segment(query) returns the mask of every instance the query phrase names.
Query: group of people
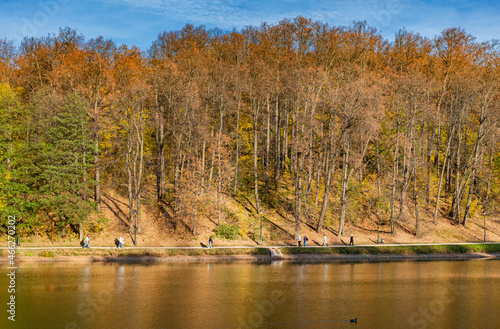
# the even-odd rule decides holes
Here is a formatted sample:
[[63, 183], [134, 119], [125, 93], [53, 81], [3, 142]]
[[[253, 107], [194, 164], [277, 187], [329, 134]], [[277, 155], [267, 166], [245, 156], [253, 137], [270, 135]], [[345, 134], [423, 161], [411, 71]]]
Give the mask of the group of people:
[[[310, 239], [306, 236], [303, 237], [303, 239], [299, 233], [298, 238], [298, 247], [302, 247], [302, 241], [305, 248], [307, 244], [307, 241]], [[211, 235], [208, 242], [208, 249], [213, 248], [213, 238]], [[326, 233], [323, 237], [323, 242], [322, 246], [328, 246], [327, 238]], [[354, 246], [354, 238], [352, 234], [351, 233], [350, 239], [350, 243], [348, 244]]]
[[[83, 244], [82, 248], [90, 248], [89, 243], [89, 235], [87, 234], [86, 233], [84, 241], [84, 246]], [[124, 239], [123, 236], [119, 236], [121, 237], [119, 238], [117, 248], [123, 248]]]
[[[306, 244], [309, 239], [305, 235], [303, 239], [299, 233], [298, 238], [298, 247], [302, 247], [302, 240], [303, 242], [303, 246], [306, 247]], [[328, 246], [327, 237], [325, 234], [323, 237], [323, 242], [322, 246]], [[354, 238], [352, 234], [351, 233], [350, 239], [350, 243], [348, 244], [354, 246]]]
[[302, 240], [303, 242], [304, 247], [306, 247], [307, 242], [308, 240], [307, 236], [303, 236], [305, 237], [303, 239], [299, 233], [298, 238], [298, 247], [302, 247]]
[[[309, 240], [307, 236], [304, 236], [303, 239], [299, 233], [298, 238], [298, 247], [302, 247], [302, 242], [303, 240], [303, 245], [305, 248], [308, 240]], [[89, 236], [88, 233], [85, 237], [83, 248], [89, 248]], [[118, 241], [117, 249], [118, 248], [123, 248], [124, 239], [121, 235]], [[208, 242], [208, 248], [212, 248], [213, 246], [213, 238], [211, 235]], [[323, 242], [322, 246], [328, 246], [327, 238], [325, 234], [323, 238]], [[354, 245], [354, 239], [352, 234], [351, 233], [350, 241], [349, 245]]]

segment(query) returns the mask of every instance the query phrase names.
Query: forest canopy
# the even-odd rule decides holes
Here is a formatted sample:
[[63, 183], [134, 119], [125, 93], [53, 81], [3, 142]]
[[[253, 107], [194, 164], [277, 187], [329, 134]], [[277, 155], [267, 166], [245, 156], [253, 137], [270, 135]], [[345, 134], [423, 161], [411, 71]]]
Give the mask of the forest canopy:
[[241, 196], [251, 200], [256, 218], [263, 207], [283, 208], [294, 216], [296, 236], [305, 222], [320, 232], [325, 227], [333, 227], [340, 237], [347, 222], [363, 216], [390, 225], [393, 235], [403, 226], [420, 236], [422, 216], [430, 216], [435, 223], [443, 217], [465, 227], [470, 216], [498, 208], [500, 157], [498, 141], [500, 113], [500, 49], [497, 41], [480, 42], [461, 28], [448, 28], [432, 39], [401, 29], [390, 43], [365, 22], [354, 22], [350, 27], [332, 26], [298, 16], [273, 25], [265, 23], [230, 32], [187, 25], [181, 30], [161, 33], [146, 51], [101, 38], [87, 40], [72, 28], [61, 28], [57, 34], [38, 38], [26, 37], [18, 47], [8, 40], [0, 40], [0, 210], [3, 219], [15, 216], [24, 235], [48, 229], [53, 221], [58, 228], [70, 227], [81, 234], [83, 226], [100, 220], [103, 194], [112, 189], [128, 200], [128, 228], [140, 234], [143, 205], [158, 209], [161, 218], [175, 225], [182, 222], [192, 234], [198, 234], [200, 213], [210, 197], [215, 208], [213, 222], [234, 224], [224, 210], [224, 198]]

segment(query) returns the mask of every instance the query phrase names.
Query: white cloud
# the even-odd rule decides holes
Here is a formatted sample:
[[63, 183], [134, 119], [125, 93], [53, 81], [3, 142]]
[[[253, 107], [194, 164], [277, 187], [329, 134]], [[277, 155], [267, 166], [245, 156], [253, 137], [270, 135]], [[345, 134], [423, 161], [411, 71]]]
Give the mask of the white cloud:
[[15, 4], [3, 5], [3, 12], [0, 12], [0, 30], [5, 32], [0, 37], [8, 37], [19, 40], [26, 35], [40, 36], [49, 33], [56, 33], [59, 27], [70, 26], [85, 34], [87, 38], [103, 35], [116, 41], [147, 47], [157, 34], [164, 30], [177, 30], [187, 23], [230, 30], [234, 27], [239, 29], [249, 25], [257, 26], [264, 22], [275, 24], [283, 19], [303, 16], [335, 26], [346, 26], [353, 22], [366, 20], [368, 24], [380, 30], [384, 37], [392, 39], [396, 31], [403, 27], [426, 36], [433, 37], [445, 28], [460, 26], [477, 37], [479, 41], [500, 38], [499, 32], [500, 12], [496, 3], [487, 1], [478, 6], [477, 1], [458, 1], [444, 0], [442, 2], [423, 0], [273, 0], [94, 0], [92, 8], [85, 2], [67, 2], [67, 0], [51, 0], [65, 5], [47, 9], [39, 4], [51, 1], [29, 1], [30, 5]]
[[235, 0], [148, 0], [144, 1], [138, 0], [109, 0], [137, 8], [146, 11], [171, 18], [197, 24], [214, 25], [222, 28], [241, 27], [249, 25], [259, 25], [263, 22], [276, 23], [285, 18], [292, 18], [298, 16], [303, 16], [329, 23], [333, 25], [350, 25], [353, 21], [366, 20], [377, 28], [388, 26], [394, 22], [405, 8], [408, 0], [352, 0], [344, 1], [340, 0], [328, 1], [312, 0], [308, 1], [292, 0], [271, 1], [259, 0], [251, 0], [247, 1]]
[[[287, 0], [270, 2], [258, 1], [200, 0], [148, 0], [144, 1], [136, 0], [122, 0], [117, 2], [160, 15], [195, 24], [213, 25], [222, 28], [241, 27], [249, 25], [259, 25], [263, 22], [276, 23], [285, 18], [292, 18], [298, 16], [310, 17], [315, 20], [328, 21], [335, 20], [350, 23], [354, 18], [353, 14], [358, 10], [351, 5], [358, 0], [346, 2], [342, 1], [330, 2]], [[338, 12], [340, 7], [353, 12], [346, 17]]]

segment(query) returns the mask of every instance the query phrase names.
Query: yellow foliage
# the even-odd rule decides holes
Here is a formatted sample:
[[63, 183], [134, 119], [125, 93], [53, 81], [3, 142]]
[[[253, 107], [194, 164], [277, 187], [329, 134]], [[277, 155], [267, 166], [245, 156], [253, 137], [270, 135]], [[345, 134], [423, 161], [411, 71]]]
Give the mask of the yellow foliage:
[[473, 218], [474, 217], [479, 213], [480, 215], [483, 211], [483, 207], [479, 204], [479, 200], [475, 198], [471, 201], [471, 202], [469, 210], [469, 217]]

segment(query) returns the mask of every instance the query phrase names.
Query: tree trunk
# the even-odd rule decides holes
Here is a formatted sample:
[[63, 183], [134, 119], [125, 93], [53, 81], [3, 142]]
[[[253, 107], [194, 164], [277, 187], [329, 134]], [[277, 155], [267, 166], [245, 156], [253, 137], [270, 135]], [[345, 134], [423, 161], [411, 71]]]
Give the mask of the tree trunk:
[[[129, 205], [129, 230], [130, 232], [134, 232], [134, 202], [133, 189], [132, 170], [130, 166], [131, 166], [130, 154], [131, 153], [127, 153], [126, 157], [126, 161], [127, 165], [126, 164], [127, 178], [128, 178], [127, 182], [127, 186]], [[129, 151], [130, 152], [130, 148]]]
[[314, 160], [314, 154], [313, 150], [314, 146], [313, 145], [312, 138], [311, 136], [311, 141], [309, 147], [309, 152], [308, 171], [307, 191], [306, 193], [308, 197], [309, 196], [311, 192], [312, 180], [312, 178], [314, 174], [314, 164], [313, 166]]
[[141, 193], [140, 189], [139, 189], [136, 194], [136, 212], [137, 212], [136, 216], [137, 224], [137, 234], [142, 234], [141, 217]]
[[448, 140], [447, 149], [446, 147], [445, 155], [443, 160], [443, 164], [441, 172], [440, 179], [438, 185], [438, 190], [436, 198], [436, 202], [433, 219], [433, 223], [437, 225], [437, 215], [439, 207], [439, 203], [441, 190], [444, 174], [446, 167], [446, 161], [448, 157], [449, 152], [453, 133], [454, 133], [454, 128], [453, 128]]
[[241, 93], [238, 99], [237, 111], [236, 118], [236, 138], [235, 163], [234, 184], [234, 195], [238, 194], [237, 193], [238, 185], [238, 180], [239, 160], [239, 127], [240, 115], [241, 97]]
[[436, 171], [439, 172], [439, 162], [440, 154], [441, 136], [442, 133], [441, 128], [440, 121], [438, 121], [437, 133], [436, 138], [435, 153], [434, 164], [436, 168]]
[[319, 199], [319, 194], [321, 178], [322, 168], [323, 163], [323, 159], [322, 159], [324, 155], [321, 153], [320, 153], [318, 161], [318, 164], [316, 172], [316, 187], [315, 200], [314, 207], [317, 208]]
[[260, 206], [258, 190], [258, 128], [257, 130], [258, 124], [258, 114], [254, 112], [253, 138], [254, 136], [254, 164], [254, 193], [255, 197], [256, 209], [259, 216], [260, 213]]
[[165, 132], [164, 130], [163, 109], [164, 108], [160, 107], [156, 114], [155, 135], [156, 139], [157, 157], [157, 199], [159, 200], [165, 198], [165, 160], [164, 137]]
[[340, 202], [341, 210], [339, 224], [338, 235], [339, 240], [344, 233], [345, 222], [347, 203], [348, 181], [348, 171], [349, 149], [348, 144], [344, 151], [342, 167], [341, 188]]
[[412, 121], [411, 133], [412, 147], [411, 151], [412, 159], [413, 193], [413, 198], [415, 210], [415, 218], [416, 222], [415, 227], [415, 234], [417, 238], [420, 238], [420, 224], [419, 209], [418, 200], [417, 177], [416, 153], [415, 148], [416, 144], [414, 128], [414, 122]]
[[391, 207], [390, 221], [391, 227], [391, 232], [393, 236], [396, 236], [395, 219], [395, 201], [397, 181], [396, 178], [398, 173], [399, 141], [399, 129], [400, 125], [399, 118], [399, 112], [398, 110], [397, 117], [396, 143], [393, 162], [393, 173], [392, 182]]
[[100, 177], [99, 156], [99, 143], [97, 135], [98, 135], [97, 128], [95, 132], [96, 137], [95, 146], [95, 151], [96, 153], [94, 157], [95, 180], [95, 185], [94, 189], [95, 193], [96, 211], [100, 212], [101, 210], [101, 198], [100, 181]]
[[298, 153], [297, 157], [298, 157], [297, 161], [298, 161], [296, 173], [295, 192], [295, 220], [294, 233], [294, 237], [297, 238], [300, 233], [301, 210], [302, 188], [302, 173], [303, 159], [304, 155], [299, 155]]
[[434, 129], [429, 126], [431, 125], [428, 125], [429, 129], [428, 133], [427, 150], [426, 167], [427, 171], [426, 176], [426, 203], [428, 208], [430, 204], [430, 183], [431, 165], [431, 161], [432, 151], [431, 144], [433, 139]]
[[[319, 233], [321, 232], [326, 214], [329, 198], [330, 186], [332, 171], [333, 173], [334, 161], [337, 153], [333, 152], [333, 138], [331, 128], [332, 119], [329, 115], [327, 133], [328, 139], [325, 143], [324, 153], [325, 161], [324, 168], [325, 172], [324, 185], [324, 196], [320, 213], [318, 222], [317, 231]], [[330, 157], [332, 158], [330, 163]], [[319, 184], [319, 178], [318, 180], [318, 186]], [[331, 157], [333, 155], [335, 156]], [[319, 185], [318, 188], [319, 191]]]
[[[464, 213], [463, 220], [463, 226], [466, 227], [467, 225], [467, 219], [469, 214], [471, 201], [474, 187], [475, 175], [475, 173], [473, 173], [471, 176], [469, 189], [467, 197], [467, 201], [466, 206]], [[472, 171], [475, 172], [475, 169]]]
[[377, 190], [378, 194], [377, 195], [379, 199], [381, 195], [381, 190], [380, 163], [380, 157], [379, 142], [379, 138], [377, 138], [376, 141], [376, 152], [377, 170]]
[[451, 211], [451, 216], [458, 224], [460, 220], [460, 197], [461, 191], [459, 181], [460, 183], [460, 165], [461, 155], [460, 150], [461, 152], [462, 139], [461, 126], [459, 125], [458, 129], [458, 133], [457, 140], [458, 144], [456, 153], [455, 176], [455, 183]]
[[283, 127], [283, 150], [281, 163], [282, 165], [281, 171], [284, 172], [286, 168], [287, 159], [288, 155], [288, 147], [289, 131], [288, 133], [289, 127], [289, 112], [286, 108], [285, 111], [285, 115]]
[[409, 184], [409, 172], [407, 160], [407, 151], [406, 147], [403, 147], [403, 180], [401, 184], [400, 197], [400, 211], [398, 217], [399, 224], [405, 222], [406, 218], [406, 199], [407, 191]]
[[[180, 166], [179, 171], [179, 182], [183, 182], [184, 173], [187, 161], [186, 162], [187, 156], [187, 152], [190, 148], [190, 142], [188, 142], [186, 146], [186, 151], [183, 151], [182, 154]], [[183, 203], [186, 197], [186, 193], [183, 193], [180, 197], [176, 199], [177, 201], [176, 206], [177, 204], [177, 211], [181, 214]], [[187, 141], [191, 141], [191, 135], [190, 134]], [[178, 191], [183, 192], [181, 188]]]
[[275, 151], [274, 170], [274, 183], [276, 191], [278, 191], [278, 183], [280, 176], [280, 166], [281, 162], [280, 159], [281, 155], [280, 148], [280, 142], [281, 144], [280, 138], [281, 134], [280, 130], [280, 126], [281, 114], [279, 110], [279, 101], [276, 101], [275, 116], [275, 148], [274, 153]]
[[218, 163], [217, 189], [217, 198], [218, 220], [218, 224], [219, 226], [222, 218], [221, 211], [221, 201], [222, 179], [221, 158], [221, 139], [223, 123], [223, 112], [221, 109], [220, 113], [220, 117], [219, 128], [217, 146], [218, 155], [217, 159]]
[[206, 142], [205, 137], [203, 137], [202, 156], [201, 172], [200, 179], [201, 190], [200, 193], [202, 197], [204, 195], [205, 187], [205, 169], [206, 163], [205, 165], [206, 159]]
[[269, 97], [267, 100], [267, 123], [266, 144], [266, 155], [265, 176], [265, 193], [268, 194], [269, 192], [269, 171], [270, 151], [270, 116], [271, 118], [270, 106]]
[[[472, 162], [472, 166], [471, 170], [469, 191], [468, 193], [466, 207], [463, 218], [463, 226], [467, 226], [467, 218], [469, 214], [472, 197], [475, 185], [476, 176], [477, 168], [477, 164], [479, 159], [479, 155], [483, 151], [479, 152], [481, 142], [484, 136], [483, 130], [483, 126], [485, 119], [484, 106], [481, 111], [479, 122], [479, 126], [477, 138], [474, 149], [474, 158]], [[491, 168], [490, 173], [491, 175]], [[490, 165], [491, 167], [491, 162]]]
[[488, 179], [487, 183], [486, 194], [484, 204], [487, 205], [489, 201], [489, 196], [491, 187], [492, 173], [493, 155], [493, 147], [490, 148], [489, 168]]
[[137, 220], [137, 233], [142, 235], [141, 212], [141, 201], [142, 181], [144, 166], [144, 125], [143, 114], [140, 110], [136, 129], [136, 133], [138, 152], [138, 164], [139, 166], [135, 181], [136, 181], [135, 187], [136, 193], [136, 198]]
[[200, 184], [200, 180], [198, 180], [198, 183], [196, 187], [195, 194], [195, 202], [193, 220], [193, 226], [192, 233], [193, 235], [197, 235], [198, 233], [197, 229], [198, 227], [198, 220], [197, 216], [198, 214], [199, 196]]
[[78, 224], [79, 224], [79, 240], [82, 241], [83, 241], [84, 238], [83, 223], [81, 220]]
[[[215, 150], [214, 148], [210, 148], [213, 149], [211, 153], [210, 165], [209, 168], [210, 168], [208, 181], [207, 192], [209, 191], [212, 185], [213, 173], [213, 171], [215, 163]], [[215, 125], [216, 124], [212, 125], [211, 135], [211, 139], [213, 142], [214, 131], [214, 127]]]
[[178, 132], [174, 131], [174, 136], [178, 135], [177, 139], [178, 139], [175, 143], [174, 166], [174, 181], [173, 202], [174, 205], [173, 208], [174, 217], [177, 218], [179, 207], [179, 184], [180, 168], [182, 159], [180, 159], [182, 155], [181, 154], [182, 132]]
[[95, 150], [94, 162], [95, 178], [95, 186], [94, 188], [95, 194], [96, 209], [99, 213], [101, 210], [101, 200], [100, 177], [99, 154], [99, 131], [98, 108], [98, 97], [97, 95], [94, 104], [94, 116], [95, 124], [94, 128]]
[[329, 156], [328, 154], [324, 155], [327, 157], [326, 162], [325, 169], [324, 192], [324, 196], [320, 213], [319, 218], [317, 229], [317, 232], [320, 233], [322, 229], [324, 220], [326, 214], [329, 198], [330, 187], [331, 177], [333, 169], [333, 162], [331, 165], [329, 162]]
[[415, 230], [415, 234], [417, 238], [420, 238], [420, 221], [419, 212], [418, 199], [417, 180], [417, 176], [416, 178], [417, 173], [416, 166], [414, 169], [414, 174], [413, 181], [414, 179], [413, 190], [413, 194], [415, 210], [416, 225]]

